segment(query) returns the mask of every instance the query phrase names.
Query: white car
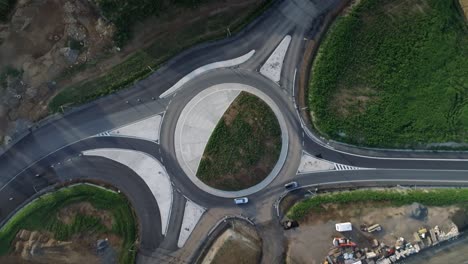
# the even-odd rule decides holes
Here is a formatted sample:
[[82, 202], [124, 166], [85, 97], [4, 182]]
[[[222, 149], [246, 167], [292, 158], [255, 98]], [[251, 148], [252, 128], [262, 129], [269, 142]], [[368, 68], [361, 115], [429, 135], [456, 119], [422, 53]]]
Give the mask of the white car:
[[239, 205], [240, 204], [247, 204], [249, 200], [248, 199], [247, 197], [244, 197], [240, 198], [235, 198], [234, 200], [235, 204]]

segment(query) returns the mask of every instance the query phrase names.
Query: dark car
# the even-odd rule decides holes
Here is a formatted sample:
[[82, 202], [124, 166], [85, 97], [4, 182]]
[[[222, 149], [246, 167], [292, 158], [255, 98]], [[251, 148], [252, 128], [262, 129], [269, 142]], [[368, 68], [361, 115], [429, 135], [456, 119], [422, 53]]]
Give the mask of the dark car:
[[298, 187], [298, 183], [294, 181], [292, 182], [290, 182], [284, 185], [285, 188], [288, 189], [293, 189]]
[[299, 225], [297, 221], [293, 220], [287, 220], [282, 223], [284, 230], [286, 230], [298, 227]]

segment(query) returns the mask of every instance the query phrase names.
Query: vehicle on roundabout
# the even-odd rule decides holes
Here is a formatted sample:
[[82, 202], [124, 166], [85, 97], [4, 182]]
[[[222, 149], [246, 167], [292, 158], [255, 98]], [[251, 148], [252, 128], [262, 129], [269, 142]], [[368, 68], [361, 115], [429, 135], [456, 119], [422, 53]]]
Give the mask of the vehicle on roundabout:
[[249, 200], [248, 199], [247, 197], [243, 197], [241, 198], [235, 198], [234, 201], [236, 205], [245, 204], [247, 204]]
[[297, 182], [295, 181], [291, 182], [290, 182], [284, 185], [285, 188], [288, 189], [293, 189], [298, 187], [299, 186]]

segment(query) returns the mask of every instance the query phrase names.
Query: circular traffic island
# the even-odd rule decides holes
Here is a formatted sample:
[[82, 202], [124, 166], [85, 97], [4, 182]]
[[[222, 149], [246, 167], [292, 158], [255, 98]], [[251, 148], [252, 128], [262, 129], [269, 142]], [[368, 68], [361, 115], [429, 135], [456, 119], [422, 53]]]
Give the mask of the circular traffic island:
[[196, 175], [202, 182], [213, 188], [225, 191], [236, 191], [243, 190], [256, 185], [264, 180], [270, 173], [277, 163], [282, 147], [281, 129], [274, 112], [263, 100], [249, 92], [241, 91], [232, 102], [219, 120], [207, 143], [200, 161]]

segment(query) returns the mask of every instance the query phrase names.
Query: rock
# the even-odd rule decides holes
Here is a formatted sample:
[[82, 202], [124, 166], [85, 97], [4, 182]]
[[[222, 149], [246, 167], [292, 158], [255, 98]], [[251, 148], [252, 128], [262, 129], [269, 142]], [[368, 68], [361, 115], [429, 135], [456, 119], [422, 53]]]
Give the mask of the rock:
[[21, 252], [23, 249], [23, 243], [21, 241], [17, 241], [15, 244], [15, 252]]
[[414, 202], [416, 203], [411, 204], [410, 209], [410, 217], [411, 217], [418, 220], [423, 220], [427, 217], [428, 211], [427, 207], [424, 206], [424, 205]]
[[114, 34], [116, 30], [116, 28], [114, 24], [106, 22], [104, 19], [100, 18], [97, 21], [95, 28], [101, 37], [107, 37], [111, 38]]
[[83, 41], [86, 39], [87, 35], [87, 31], [85, 27], [84, 27], [75, 20], [76, 21], [72, 21], [70, 18], [69, 24], [68, 22], [65, 29], [65, 35], [76, 40], [77, 41]]
[[21, 230], [18, 234], [18, 238], [24, 241], [25, 241], [29, 240], [31, 233], [30, 231], [26, 230], [22, 229], [24, 230]]
[[37, 241], [39, 238], [39, 232], [37, 231], [33, 231], [32, 233], [31, 231], [30, 239], [28, 240], [33, 241]]

